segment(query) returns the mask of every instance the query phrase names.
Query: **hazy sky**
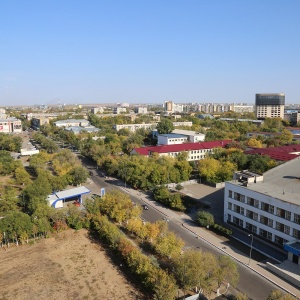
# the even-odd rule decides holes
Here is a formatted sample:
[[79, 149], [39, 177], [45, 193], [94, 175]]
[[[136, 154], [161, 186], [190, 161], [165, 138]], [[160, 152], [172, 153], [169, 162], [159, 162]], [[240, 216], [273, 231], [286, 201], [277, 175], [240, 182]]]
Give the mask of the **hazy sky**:
[[243, 102], [254, 103], [255, 93], [284, 92], [286, 96], [286, 103], [300, 103], [300, 0], [180, 0], [102, 0], [69, 0], [0, 0], [0, 105], [67, 103], [106, 103], [110, 102], [155, 103], [171, 100], [175, 102]]

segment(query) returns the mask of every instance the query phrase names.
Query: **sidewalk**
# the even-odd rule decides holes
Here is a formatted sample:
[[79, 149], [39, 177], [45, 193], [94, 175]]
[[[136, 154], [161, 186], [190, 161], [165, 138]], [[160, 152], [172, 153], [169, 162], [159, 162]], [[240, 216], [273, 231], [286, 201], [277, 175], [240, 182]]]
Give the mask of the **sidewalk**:
[[194, 226], [191, 219], [189, 215], [183, 214], [179, 214], [161, 205], [157, 202], [149, 199], [147, 196], [140, 192], [129, 188], [123, 190], [138, 197], [146, 204], [159, 211], [169, 219], [182, 223], [184, 228], [185, 228], [206, 242], [212, 245], [225, 254], [229, 255], [233, 259], [242, 264], [246, 266], [258, 274], [262, 276], [271, 282], [295, 297], [300, 297], [300, 293], [298, 289], [292, 285], [278, 277], [274, 274], [267, 270], [265, 264], [251, 259], [249, 264], [249, 256], [243, 253], [237, 249], [233, 247], [223, 239], [217, 236], [205, 228], [201, 227]]

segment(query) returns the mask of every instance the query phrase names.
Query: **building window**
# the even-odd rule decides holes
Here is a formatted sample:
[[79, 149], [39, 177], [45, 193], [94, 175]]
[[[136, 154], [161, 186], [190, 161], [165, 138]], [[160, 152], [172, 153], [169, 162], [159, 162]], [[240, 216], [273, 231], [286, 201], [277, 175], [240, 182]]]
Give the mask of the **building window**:
[[284, 239], [283, 238], [276, 235], [275, 236], [275, 243], [276, 243], [282, 246], [283, 245], [288, 241]]
[[244, 203], [245, 203], [245, 195], [240, 195], [240, 201]]
[[290, 235], [290, 227], [286, 225], [284, 225], [284, 233], [288, 235]]
[[228, 193], [229, 198], [232, 198], [232, 190], [229, 190]]
[[287, 211], [285, 211], [285, 219], [290, 221], [291, 219], [291, 212]]
[[230, 202], [228, 202], [228, 209], [231, 210], [232, 210], [232, 203]]
[[296, 214], [294, 214], [294, 218], [293, 222], [297, 224], [300, 224], [300, 215]]
[[273, 219], [268, 218], [268, 225], [267, 223], [268, 226], [273, 228]]
[[269, 207], [268, 211], [270, 214], [274, 214], [274, 206], [273, 205], [269, 205]]
[[230, 222], [231, 222], [231, 214], [228, 214], [227, 221]]
[[293, 229], [292, 236], [297, 239], [300, 239], [300, 231], [296, 229]]

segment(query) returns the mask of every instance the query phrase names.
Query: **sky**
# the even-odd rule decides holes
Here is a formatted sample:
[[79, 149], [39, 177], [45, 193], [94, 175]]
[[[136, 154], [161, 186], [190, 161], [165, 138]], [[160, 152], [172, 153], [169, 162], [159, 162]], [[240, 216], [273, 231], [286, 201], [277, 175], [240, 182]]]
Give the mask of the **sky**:
[[286, 103], [300, 103], [300, 0], [180, 0], [25, 0], [0, 0], [0, 106], [71, 103], [75, 104], [98, 103], [162, 103], [170, 99], [176, 103], [202, 102], [235, 103], [254, 103], [256, 93], [286, 93]]

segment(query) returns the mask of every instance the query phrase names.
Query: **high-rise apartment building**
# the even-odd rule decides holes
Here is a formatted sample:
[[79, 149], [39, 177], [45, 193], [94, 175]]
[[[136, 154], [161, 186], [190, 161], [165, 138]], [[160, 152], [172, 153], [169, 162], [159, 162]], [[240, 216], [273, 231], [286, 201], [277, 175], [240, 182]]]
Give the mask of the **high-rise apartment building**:
[[285, 93], [273, 93], [271, 94], [256, 94], [255, 103], [256, 116], [258, 119], [273, 118], [278, 117], [283, 119], [284, 117]]

